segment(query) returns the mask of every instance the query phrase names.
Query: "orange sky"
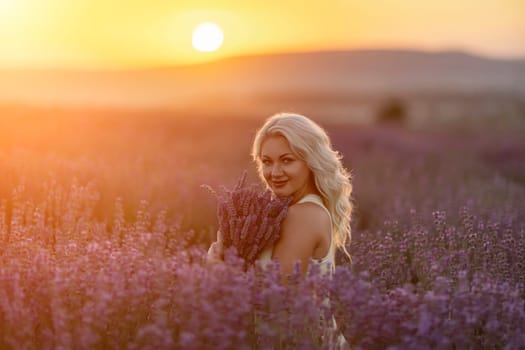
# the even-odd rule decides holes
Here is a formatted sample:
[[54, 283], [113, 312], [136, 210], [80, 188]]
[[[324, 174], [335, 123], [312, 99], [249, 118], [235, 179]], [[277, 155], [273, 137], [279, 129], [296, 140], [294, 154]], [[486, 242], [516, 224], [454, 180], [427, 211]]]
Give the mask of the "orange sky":
[[[459, 49], [496, 57], [525, 57], [525, 0], [444, 0], [429, 2], [418, 0], [332, 0], [252, 1], [146, 0], [0, 0], [0, 66], [19, 67], [122, 68], [195, 63], [227, 56], [275, 52], [365, 48], [411, 48], [427, 50]], [[196, 25], [205, 21], [212, 21], [222, 27], [224, 32], [224, 46], [213, 54], [198, 52], [191, 47], [191, 34]]]

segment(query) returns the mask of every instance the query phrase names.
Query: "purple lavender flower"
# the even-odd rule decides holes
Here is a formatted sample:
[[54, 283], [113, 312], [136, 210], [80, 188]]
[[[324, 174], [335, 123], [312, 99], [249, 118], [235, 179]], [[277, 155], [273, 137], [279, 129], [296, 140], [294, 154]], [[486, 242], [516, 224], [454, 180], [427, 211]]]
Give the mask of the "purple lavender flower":
[[266, 247], [275, 243], [279, 238], [281, 224], [286, 215], [291, 198], [273, 198], [269, 191], [261, 192], [256, 185], [246, 186], [246, 172], [245, 170], [236, 185], [231, 191], [223, 187], [219, 194], [209, 186], [202, 185], [217, 197], [217, 215], [220, 229], [223, 236], [223, 243], [225, 248], [235, 247], [236, 254], [245, 261], [245, 267], [252, 265], [256, 259]]

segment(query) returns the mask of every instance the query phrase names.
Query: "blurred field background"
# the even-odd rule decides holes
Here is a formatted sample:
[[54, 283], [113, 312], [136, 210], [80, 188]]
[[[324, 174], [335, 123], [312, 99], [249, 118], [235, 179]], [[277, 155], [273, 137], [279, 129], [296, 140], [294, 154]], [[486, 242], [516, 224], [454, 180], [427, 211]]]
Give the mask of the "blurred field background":
[[[443, 210], [455, 218], [460, 207], [469, 203], [481, 215], [510, 212], [523, 222], [523, 200], [525, 180], [525, 143], [523, 139], [525, 128], [525, 100], [519, 89], [502, 92], [488, 80], [486, 85], [468, 90], [458, 87], [436, 92], [431, 83], [426, 90], [410, 80], [397, 78], [397, 86], [386, 91], [365, 92], [341, 88], [339, 94], [311, 84], [309, 93], [280, 81], [282, 91], [272, 93], [273, 88], [254, 88], [247, 79], [243, 84], [252, 91], [241, 95], [222, 90], [212, 94], [207, 90], [183, 101], [180, 106], [110, 107], [111, 100], [94, 86], [86, 90], [106, 102], [101, 106], [80, 106], [76, 103], [53, 104], [49, 101], [23, 105], [14, 103], [2, 105], [0, 121], [2, 165], [4, 176], [0, 189], [9, 216], [14, 191], [21, 186], [27, 199], [42, 200], [46, 186], [52, 184], [67, 192], [72, 184], [89, 185], [97, 198], [93, 203], [93, 214], [98, 221], [111, 220], [116, 199], [121, 197], [127, 218], [133, 216], [142, 200], [147, 200], [154, 215], [164, 208], [169, 219], [179, 223], [186, 230], [196, 230], [195, 243], [208, 244], [214, 239], [216, 223], [213, 201], [200, 185], [232, 185], [243, 169], [248, 169], [252, 181], [258, 181], [249, 153], [253, 136], [266, 117], [282, 110], [308, 115], [327, 129], [337, 150], [343, 154], [345, 164], [353, 173], [356, 212], [352, 222], [356, 236], [360, 231], [378, 229], [386, 220], [408, 221], [411, 208], [428, 220], [434, 210]], [[385, 65], [388, 56], [396, 53], [375, 52]], [[120, 83], [124, 101], [128, 80]], [[160, 96], [145, 90], [144, 97], [154, 98]], [[66, 94], [74, 94], [73, 87], [62, 87]], [[266, 81], [277, 85], [282, 78], [278, 77]], [[427, 56], [421, 53], [411, 52], [412, 57]], [[102, 76], [99, 83], [103, 89], [105, 80]], [[384, 86], [393, 84], [385, 78]], [[515, 68], [518, 78], [522, 71]], [[57, 84], [51, 78], [47, 84]], [[304, 58], [297, 55], [297, 63]]]

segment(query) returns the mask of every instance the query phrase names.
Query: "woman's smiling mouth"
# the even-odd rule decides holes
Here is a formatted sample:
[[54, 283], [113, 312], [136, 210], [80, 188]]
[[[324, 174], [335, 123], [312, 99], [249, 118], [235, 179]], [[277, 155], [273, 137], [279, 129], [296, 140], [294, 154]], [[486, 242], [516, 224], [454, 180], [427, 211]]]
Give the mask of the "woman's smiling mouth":
[[277, 188], [282, 187], [289, 181], [287, 180], [283, 180], [285, 181], [272, 181], [273, 186]]

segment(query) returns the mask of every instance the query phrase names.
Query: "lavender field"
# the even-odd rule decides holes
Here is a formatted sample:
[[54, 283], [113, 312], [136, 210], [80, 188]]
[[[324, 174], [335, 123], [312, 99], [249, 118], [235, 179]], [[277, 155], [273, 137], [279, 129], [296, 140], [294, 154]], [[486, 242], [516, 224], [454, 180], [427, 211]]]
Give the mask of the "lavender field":
[[[317, 314], [333, 315], [353, 349], [525, 349], [525, 141], [516, 129], [486, 126], [478, 129], [408, 128], [379, 125], [356, 125], [316, 120], [327, 129], [353, 175], [355, 214], [352, 219], [353, 239], [349, 247], [354, 262], [350, 265], [341, 254], [333, 281], [314, 275], [305, 279], [295, 278], [287, 289], [278, 284], [278, 265], [266, 274], [257, 269], [240, 272], [238, 260], [230, 256], [228, 264], [206, 265], [204, 257], [217, 229], [215, 202], [200, 184], [232, 186], [245, 168], [251, 181], [258, 181], [249, 155], [252, 138], [266, 115], [245, 116], [233, 114], [208, 116], [197, 113], [176, 115], [165, 111], [136, 112], [48, 108], [35, 111], [29, 108], [5, 107], [0, 112], [0, 349], [331, 349], [332, 345], [321, 341]], [[329, 309], [321, 304], [315, 293], [329, 293], [332, 303]]]

